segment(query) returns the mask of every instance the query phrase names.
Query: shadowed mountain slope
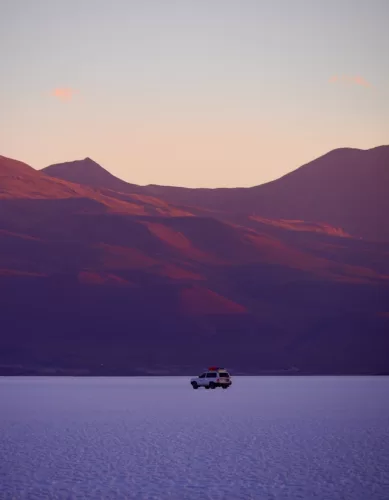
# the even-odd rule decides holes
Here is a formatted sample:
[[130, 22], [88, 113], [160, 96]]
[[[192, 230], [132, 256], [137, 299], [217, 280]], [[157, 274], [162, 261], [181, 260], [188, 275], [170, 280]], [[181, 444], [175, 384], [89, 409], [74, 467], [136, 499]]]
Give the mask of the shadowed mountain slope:
[[213, 363], [221, 363], [239, 372], [258, 373], [268, 370], [284, 371], [294, 366], [304, 373], [374, 373], [388, 370], [389, 332], [389, 244], [354, 239], [340, 229], [321, 223], [272, 219], [237, 212], [178, 206], [148, 194], [128, 193], [78, 184], [46, 175], [18, 162], [0, 157], [0, 312], [2, 319], [0, 338], [0, 373], [89, 373], [93, 374], [188, 373]]

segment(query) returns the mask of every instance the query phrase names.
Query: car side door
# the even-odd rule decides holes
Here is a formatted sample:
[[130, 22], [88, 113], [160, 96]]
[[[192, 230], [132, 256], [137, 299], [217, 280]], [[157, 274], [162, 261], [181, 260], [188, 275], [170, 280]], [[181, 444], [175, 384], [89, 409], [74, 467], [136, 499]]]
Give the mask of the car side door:
[[215, 372], [208, 372], [206, 375], [206, 385], [208, 385], [212, 382], [216, 383], [217, 377], [217, 373]]
[[201, 374], [198, 378], [198, 384], [199, 386], [203, 386], [207, 384], [206, 377], [206, 373]]

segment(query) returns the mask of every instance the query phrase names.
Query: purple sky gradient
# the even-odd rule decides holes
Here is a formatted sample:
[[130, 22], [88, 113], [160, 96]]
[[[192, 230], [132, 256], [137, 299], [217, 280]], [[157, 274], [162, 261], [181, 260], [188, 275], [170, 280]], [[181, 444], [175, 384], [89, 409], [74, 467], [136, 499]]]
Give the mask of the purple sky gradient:
[[0, 154], [16, 158], [40, 169], [52, 163], [91, 157], [116, 175], [130, 182], [203, 187], [256, 185], [275, 178], [332, 149], [345, 146], [367, 148], [389, 143], [389, 31], [387, 27], [389, 4], [388, 0], [268, 0], [135, 0], [67, 0], [3, 0], [0, 4]]

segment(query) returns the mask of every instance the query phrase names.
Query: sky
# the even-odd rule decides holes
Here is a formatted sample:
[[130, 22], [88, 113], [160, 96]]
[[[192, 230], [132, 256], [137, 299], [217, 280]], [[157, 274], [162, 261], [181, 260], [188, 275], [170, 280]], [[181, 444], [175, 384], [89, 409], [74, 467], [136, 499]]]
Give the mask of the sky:
[[389, 0], [0, 0], [0, 154], [23, 161], [38, 169], [54, 163], [90, 157], [122, 179], [137, 184], [157, 184], [196, 187], [254, 186], [274, 179], [337, 147], [369, 148], [389, 143]]

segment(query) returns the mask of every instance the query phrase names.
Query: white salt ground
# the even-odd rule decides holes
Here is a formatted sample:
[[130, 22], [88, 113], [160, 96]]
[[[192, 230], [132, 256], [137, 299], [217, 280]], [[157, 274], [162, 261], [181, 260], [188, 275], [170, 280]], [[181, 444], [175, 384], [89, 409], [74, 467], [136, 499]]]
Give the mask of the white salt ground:
[[199, 500], [203, 499], [314, 500], [389, 500], [389, 377], [234, 377], [232, 389], [208, 391], [201, 389], [194, 391], [189, 384], [189, 378], [74, 378], [2, 377], [0, 381], [0, 499], [34, 500], [55, 499], [112, 499]]

